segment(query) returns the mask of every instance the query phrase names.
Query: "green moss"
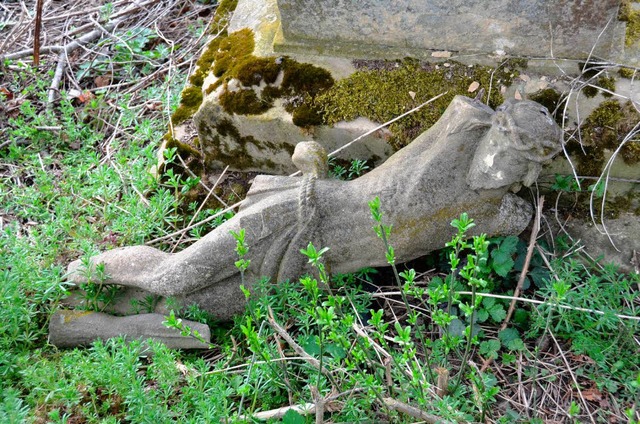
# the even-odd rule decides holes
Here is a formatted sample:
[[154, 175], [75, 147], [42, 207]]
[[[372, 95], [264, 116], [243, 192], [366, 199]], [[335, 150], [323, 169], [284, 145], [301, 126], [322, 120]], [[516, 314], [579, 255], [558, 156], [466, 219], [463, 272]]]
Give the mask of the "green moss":
[[321, 111], [317, 108], [312, 105], [303, 103], [303, 104], [297, 107], [292, 110], [292, 118], [294, 125], [305, 128], [317, 125], [323, 124], [323, 117]]
[[620, 21], [627, 22], [629, 21], [632, 10], [629, 0], [622, 0], [619, 7], [618, 14], [618, 20]]
[[376, 122], [386, 122], [430, 99], [444, 92], [447, 94], [416, 112], [390, 125], [393, 136], [390, 142], [395, 148], [403, 147], [438, 120], [455, 95], [476, 96], [477, 92], [469, 93], [468, 89], [471, 83], [476, 81], [488, 92], [491, 85], [489, 105], [495, 107], [501, 104], [504, 100], [499, 90], [500, 85], [510, 85], [514, 77], [518, 75], [517, 71], [506, 70], [504, 66], [496, 70], [478, 65], [470, 66], [451, 61], [448, 65], [424, 63], [413, 60], [405, 60], [400, 62], [372, 63], [372, 69], [363, 68], [345, 79], [339, 81], [330, 89], [316, 97], [316, 106], [323, 111], [325, 122], [332, 124], [344, 120], [351, 120], [360, 116], [368, 118]]
[[618, 73], [620, 77], [629, 79], [633, 78], [635, 71], [633, 68], [621, 67], [618, 71]]
[[171, 136], [172, 135], [168, 133], [163, 136], [163, 140], [165, 140], [164, 148], [169, 149], [176, 148], [179, 155], [184, 159], [191, 157], [200, 158], [201, 156], [200, 152], [189, 145], [181, 142]]
[[596, 96], [597, 95], [599, 91], [597, 87], [591, 86], [584, 86], [581, 91], [582, 94], [588, 98], [592, 98]]
[[[605, 97], [611, 97], [612, 94], [599, 88], [605, 89], [612, 92], [615, 92], [615, 83], [616, 81], [614, 77], [606, 76], [600, 76], [595, 82], [594, 86], [585, 86], [582, 90], [582, 94], [589, 98], [595, 97], [599, 92]], [[586, 72], [582, 75], [587, 75], [592, 72]]]
[[[615, 83], [616, 81], [614, 77], [605, 76], [601, 76], [597, 81], [597, 85], [602, 88], [612, 92], [615, 92], [616, 88]], [[605, 97], [612, 97], [612, 94], [606, 91], [601, 91], [602, 95]]]
[[237, 6], [238, 0], [221, 0], [218, 5], [211, 25], [211, 34], [217, 34], [221, 32], [227, 32], [224, 28], [228, 25], [231, 14], [235, 10]]
[[252, 53], [255, 47], [253, 32], [250, 29], [246, 28], [231, 34], [226, 37], [221, 37], [218, 43], [218, 48], [214, 55], [214, 60], [212, 69], [213, 73], [216, 77], [235, 75], [237, 72], [236, 67], [242, 66]]
[[270, 108], [270, 104], [263, 101], [259, 98], [254, 90], [250, 89], [242, 89], [238, 91], [226, 91], [221, 94], [218, 101], [225, 111], [230, 114], [253, 115], [263, 113]]
[[[581, 127], [582, 146], [575, 142], [571, 142], [568, 146], [568, 150], [578, 158], [577, 170], [579, 175], [592, 176], [599, 176], [604, 165], [605, 157], [605, 150], [613, 151], [617, 149], [623, 140], [640, 120], [640, 115], [629, 101], [622, 106], [618, 100], [607, 100], [594, 110]], [[626, 142], [620, 150], [620, 156], [626, 164], [633, 165], [640, 162], [640, 136]]]
[[262, 81], [268, 84], [271, 84], [275, 82], [281, 69], [281, 67], [274, 58], [260, 58], [252, 56], [250, 60], [246, 60], [239, 64], [233, 75], [244, 85], [247, 86], [258, 85]]
[[558, 124], [562, 124], [564, 107], [566, 100], [560, 92], [552, 88], [546, 88], [548, 89], [541, 90], [529, 96], [530, 100], [538, 102], [547, 108], [552, 114]]
[[182, 91], [180, 105], [172, 115], [171, 119], [173, 124], [177, 125], [192, 117], [199, 107], [202, 102], [203, 97], [201, 88], [196, 86], [189, 86]]
[[289, 58], [285, 58], [283, 62], [284, 73], [282, 85], [283, 89], [288, 91], [290, 95], [305, 93], [313, 97], [334, 85], [334, 80], [329, 72], [326, 70], [307, 63], [300, 63]]
[[634, 10], [630, 10], [629, 13], [626, 27], [625, 46], [629, 47], [635, 44], [640, 38], [640, 11]]

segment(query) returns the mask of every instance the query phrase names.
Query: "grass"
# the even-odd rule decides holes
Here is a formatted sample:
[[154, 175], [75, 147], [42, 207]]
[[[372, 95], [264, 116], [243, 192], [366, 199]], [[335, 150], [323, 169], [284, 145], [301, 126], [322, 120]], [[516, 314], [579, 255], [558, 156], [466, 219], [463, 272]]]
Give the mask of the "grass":
[[[211, 323], [214, 337], [212, 348], [204, 352], [171, 351], [159, 343], [109, 339], [81, 349], [60, 350], [47, 343], [47, 327], [51, 314], [61, 306], [69, 291], [64, 275], [68, 262], [111, 248], [148, 242], [217, 213], [184, 195], [201, 182], [198, 175], [186, 175], [176, 150], [163, 152], [168, 164], [160, 180], [149, 174], [188, 71], [150, 21], [138, 15], [143, 31], [124, 27], [117, 37], [100, 43], [118, 59], [115, 63], [97, 55], [69, 64], [83, 94], [65, 78], [59, 100], [49, 105], [48, 91], [55, 62], [34, 70], [21, 60], [5, 61], [0, 80], [2, 102], [0, 155], [0, 423], [260, 422], [257, 416], [285, 406], [315, 404], [316, 412], [289, 410], [281, 417], [271, 414], [270, 422], [412, 422], [437, 418], [445, 422], [638, 422], [640, 366], [638, 321], [618, 316], [638, 317], [640, 279], [584, 258], [564, 239], [545, 236], [531, 260], [521, 297], [543, 303], [519, 302], [507, 326], [500, 330], [527, 253], [526, 242], [515, 237], [466, 237], [474, 218], [462, 215], [452, 223], [452, 241], [440, 251], [412, 264], [395, 264], [393, 229], [385, 224], [384, 211], [392, 207], [372, 199], [372, 229], [381, 237], [378, 247], [391, 266], [387, 269], [367, 269], [352, 275], [331, 275], [322, 263], [326, 246], [308, 246], [303, 252], [318, 274], [276, 284], [260, 281], [247, 298], [246, 312], [230, 324], [215, 324], [198, 307], [176, 308], [166, 321], [178, 328], [181, 318]], [[182, 248], [208, 232], [230, 214], [192, 229], [185, 237], [167, 237], [158, 246], [166, 251]], [[87, 307], [98, 310], [111, 296], [99, 271], [88, 289]], [[368, 171], [366, 162], [355, 160], [332, 165], [333, 176], [350, 179]], [[198, 15], [206, 6], [193, 2], [193, 12], [172, 40], [187, 43], [182, 34], [198, 35]], [[251, 246], [238, 231], [237, 264], [243, 271], [252, 264], [244, 258]], [[94, 78], [109, 71], [118, 84], [112, 88], [95, 87]], [[182, 5], [175, 1], [162, 20], [183, 12]], [[133, 305], [142, 313], [148, 305]], [[494, 363], [482, 370], [489, 357]]]

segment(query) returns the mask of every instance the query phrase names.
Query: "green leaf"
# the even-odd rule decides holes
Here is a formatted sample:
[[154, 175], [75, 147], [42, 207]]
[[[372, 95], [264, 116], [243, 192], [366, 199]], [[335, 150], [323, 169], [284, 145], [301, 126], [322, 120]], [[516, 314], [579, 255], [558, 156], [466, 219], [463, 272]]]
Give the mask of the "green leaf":
[[491, 309], [494, 305], [496, 301], [496, 299], [492, 297], [484, 297], [482, 300], [482, 305], [487, 309]]
[[519, 240], [516, 236], [508, 236], [502, 241], [498, 247], [491, 252], [491, 256], [493, 260], [491, 265], [493, 269], [499, 276], [504, 277], [514, 268], [514, 262], [511, 256], [516, 252], [516, 248]]
[[285, 424], [305, 424], [305, 418], [300, 414], [294, 410], [290, 409], [283, 415], [282, 419], [282, 423]]
[[478, 310], [476, 315], [477, 319], [477, 322], [481, 322], [480, 323], [484, 322], [488, 319], [489, 315], [489, 312], [485, 309], [482, 309]]
[[517, 350], [521, 350], [524, 348], [524, 344], [521, 338], [519, 333], [516, 329], [512, 328], [508, 328], [499, 332], [498, 336], [504, 347], [512, 351]]
[[492, 339], [490, 340], [484, 341], [480, 344], [480, 348], [479, 353], [484, 356], [495, 359], [498, 357], [498, 352], [500, 348], [500, 341], [496, 339]]
[[503, 305], [499, 304], [494, 305], [490, 310], [489, 308], [489, 315], [490, 313], [492, 319], [496, 322], [502, 322], [506, 317], [506, 312]]

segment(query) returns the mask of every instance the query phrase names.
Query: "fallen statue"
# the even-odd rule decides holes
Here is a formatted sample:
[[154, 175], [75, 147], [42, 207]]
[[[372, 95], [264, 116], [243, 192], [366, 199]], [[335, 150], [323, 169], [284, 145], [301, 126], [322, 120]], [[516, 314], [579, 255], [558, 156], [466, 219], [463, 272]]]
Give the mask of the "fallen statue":
[[[302, 142], [296, 147], [292, 160], [302, 173], [302, 177], [257, 176], [237, 215], [183, 251], [172, 255], [147, 246], [124, 247], [105, 252], [92, 258], [92, 266], [103, 262], [109, 284], [117, 284], [164, 297], [172, 296], [185, 305], [195, 303], [221, 320], [226, 320], [243, 311], [246, 299], [240, 289], [240, 273], [234, 264], [236, 241], [230, 232], [245, 229], [251, 264], [245, 275], [246, 286], [266, 275], [273, 283], [312, 272], [300, 250], [311, 242], [318, 248], [329, 247], [323, 258], [331, 273], [349, 273], [363, 268], [386, 265], [385, 249], [373, 230], [368, 203], [377, 196], [381, 199], [384, 225], [393, 225], [390, 240], [399, 263], [411, 260], [443, 247], [453, 234], [450, 221], [466, 211], [476, 222], [475, 233], [486, 233], [491, 236], [518, 234], [529, 224], [532, 213], [531, 204], [510, 192], [521, 184], [528, 186], [535, 182], [543, 163], [561, 150], [561, 130], [544, 107], [532, 101], [508, 101], [494, 111], [489, 107], [469, 98], [456, 96], [436, 124], [371, 172], [352, 181], [341, 181], [327, 178], [327, 154], [316, 142]], [[161, 314], [146, 314], [136, 322], [136, 316], [116, 318], [107, 315], [60, 311], [51, 320], [50, 339], [53, 344], [67, 346], [89, 343], [92, 339], [110, 337], [117, 330], [134, 338], [156, 336], [161, 339], [167, 333], [160, 330]], [[79, 260], [68, 267], [70, 282], [81, 284], [85, 277]], [[115, 320], [126, 319], [118, 330]], [[109, 329], [101, 327], [100, 318]]]

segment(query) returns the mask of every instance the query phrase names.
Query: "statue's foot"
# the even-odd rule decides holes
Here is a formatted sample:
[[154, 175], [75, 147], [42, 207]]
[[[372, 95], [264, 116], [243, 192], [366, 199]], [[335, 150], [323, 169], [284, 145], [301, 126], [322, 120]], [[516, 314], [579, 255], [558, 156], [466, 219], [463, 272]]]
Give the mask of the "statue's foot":
[[[65, 348], [89, 345], [97, 339], [105, 340], [113, 337], [124, 336], [128, 340], [145, 340], [150, 338], [165, 343], [169, 348], [178, 349], [205, 349], [209, 347], [207, 343], [203, 343], [190, 336], [182, 336], [178, 330], [165, 327], [163, 323], [165, 317], [161, 314], [144, 314], [122, 317], [115, 317], [104, 313], [72, 310], [59, 310], [52, 315], [49, 325], [49, 342], [60, 348]], [[210, 341], [210, 331], [207, 325], [186, 320], [182, 320], [183, 324], [198, 332], [206, 342]]]

